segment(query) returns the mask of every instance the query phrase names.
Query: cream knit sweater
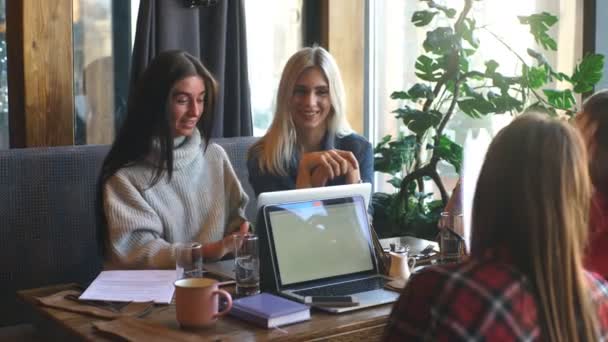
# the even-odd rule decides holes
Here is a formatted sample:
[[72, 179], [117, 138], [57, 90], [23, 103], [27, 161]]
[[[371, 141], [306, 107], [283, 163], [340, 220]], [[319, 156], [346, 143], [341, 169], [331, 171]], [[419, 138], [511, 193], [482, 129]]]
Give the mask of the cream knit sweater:
[[237, 178], [224, 150], [216, 144], [210, 144], [206, 151], [199, 132], [195, 131], [193, 135], [184, 141], [174, 149], [174, 171], [171, 181], [167, 182], [166, 176], [150, 189], [149, 183], [154, 171], [150, 164], [146, 162], [121, 169], [107, 181], [104, 187], [104, 207], [107, 220], [109, 236], [109, 244], [106, 268], [110, 269], [131, 268], [175, 268], [175, 243], [193, 241], [205, 243], [221, 240], [225, 235], [237, 230], [245, 218], [244, 211], [248, 199]]

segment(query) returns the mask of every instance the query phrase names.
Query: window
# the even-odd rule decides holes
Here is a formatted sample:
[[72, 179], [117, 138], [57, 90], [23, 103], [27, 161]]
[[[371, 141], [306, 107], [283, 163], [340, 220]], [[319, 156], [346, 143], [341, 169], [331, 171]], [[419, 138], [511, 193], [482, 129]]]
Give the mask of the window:
[[123, 1], [101, 0], [73, 0], [74, 89], [75, 119], [75, 144], [107, 144], [112, 143], [120, 120], [126, 108], [128, 73], [134, 30], [133, 31], [139, 0]]
[[9, 147], [9, 132], [8, 109], [8, 95], [7, 72], [7, 55], [5, 34], [6, 32], [6, 13], [5, 0], [0, 0], [0, 149], [5, 149]]
[[[400, 107], [400, 103], [389, 98], [393, 91], [406, 90], [417, 81], [414, 72], [415, 59], [422, 53], [422, 43], [425, 38], [428, 27], [418, 28], [411, 23], [412, 14], [418, 10], [427, 9], [426, 3], [415, 0], [370, 0], [370, 42], [369, 46], [371, 63], [369, 80], [370, 118], [373, 129], [371, 136], [372, 141], [377, 142], [384, 136], [388, 134], [395, 136], [403, 129], [398, 121], [391, 112]], [[559, 54], [543, 52], [549, 60], [559, 71], [571, 73], [575, 62], [580, 58], [580, 39], [576, 34], [581, 32], [576, 23], [577, 9], [575, 2], [545, 0], [529, 1], [516, 1], [489, 0], [482, 2], [474, 1], [474, 15], [477, 21], [477, 27], [487, 25], [488, 30], [501, 37], [521, 56], [525, 59], [529, 58], [525, 49], [534, 45], [533, 39], [526, 28], [517, 21], [517, 15], [526, 15], [547, 11], [559, 17], [559, 27], [550, 32], [557, 40]], [[468, 154], [474, 156], [468, 160], [481, 161], [485, 151], [485, 147], [495, 133], [512, 119], [508, 114], [492, 115], [482, 119], [472, 119], [459, 112], [451, 120], [445, 133], [465, 148], [465, 168]], [[483, 62], [490, 59], [496, 60], [500, 64], [499, 71], [505, 73], [518, 72], [520, 67], [519, 62], [506, 48], [488, 33], [481, 32], [479, 38], [481, 42], [479, 50], [473, 62], [477, 69], [483, 70]], [[457, 176], [452, 167], [447, 165], [440, 165], [439, 171], [448, 190], [452, 189]], [[386, 183], [387, 177], [377, 173], [375, 190], [390, 193], [394, 187]], [[463, 1], [444, 1], [435, 2], [448, 5], [460, 11]], [[477, 141], [473, 145], [470, 141]]]
[[[595, 31], [596, 35], [595, 40], [596, 52], [608, 56], [608, 41], [606, 38], [606, 34], [608, 34], [608, 22], [604, 20], [603, 14], [608, 12], [608, 1], [596, 1], [596, 16], [595, 20], [596, 26]], [[608, 60], [605, 60], [604, 69], [604, 77], [597, 86], [595, 90], [608, 89]]]
[[247, 47], [249, 78], [251, 92], [252, 116], [254, 136], [260, 136], [264, 134], [272, 121], [276, 92], [283, 67], [290, 56], [302, 47], [302, 0], [269, 0], [262, 2], [251, 0], [245, 0], [247, 35]]

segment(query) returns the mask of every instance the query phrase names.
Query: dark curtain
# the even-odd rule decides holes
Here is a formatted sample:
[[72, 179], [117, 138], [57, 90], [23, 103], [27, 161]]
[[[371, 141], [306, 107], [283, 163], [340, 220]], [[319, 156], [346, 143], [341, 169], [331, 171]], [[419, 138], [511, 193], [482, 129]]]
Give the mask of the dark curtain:
[[251, 108], [247, 64], [244, 0], [219, 0], [214, 5], [191, 8], [184, 7], [184, 0], [142, 0], [139, 9], [131, 69], [131, 86], [148, 64], [158, 53], [165, 50], [178, 49], [184, 50], [199, 58], [216, 78], [219, 84], [218, 100], [215, 112], [215, 121], [211, 137], [251, 136], [252, 132]]

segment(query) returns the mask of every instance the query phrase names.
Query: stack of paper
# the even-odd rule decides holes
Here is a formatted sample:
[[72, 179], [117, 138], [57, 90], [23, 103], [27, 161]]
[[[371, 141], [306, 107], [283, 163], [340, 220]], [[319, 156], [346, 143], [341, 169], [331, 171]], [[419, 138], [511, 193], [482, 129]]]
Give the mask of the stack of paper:
[[174, 282], [176, 279], [176, 274], [175, 270], [130, 270], [122, 271], [102, 271], [86, 290], [82, 294], [78, 299], [85, 300], [114, 301], [121, 302], [147, 302], [151, 301], [162, 304], [169, 304], [172, 299], [174, 291]]

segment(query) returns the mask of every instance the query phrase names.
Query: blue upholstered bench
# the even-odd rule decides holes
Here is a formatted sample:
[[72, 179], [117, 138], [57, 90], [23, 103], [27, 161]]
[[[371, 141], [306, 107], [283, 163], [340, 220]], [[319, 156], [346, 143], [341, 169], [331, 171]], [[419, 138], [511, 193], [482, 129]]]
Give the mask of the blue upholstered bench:
[[[89, 145], [80, 146], [0, 150], [0, 304], [0, 327], [29, 322], [32, 316], [27, 307], [16, 298], [16, 291], [61, 283], [74, 282], [86, 285], [101, 271], [102, 263], [97, 247], [95, 208], [96, 182], [103, 159], [110, 146]], [[251, 220], [255, 217], [255, 197], [249, 184], [246, 163], [247, 149], [257, 139], [253, 137], [213, 139], [228, 153], [237, 175], [251, 199], [246, 212]]]

